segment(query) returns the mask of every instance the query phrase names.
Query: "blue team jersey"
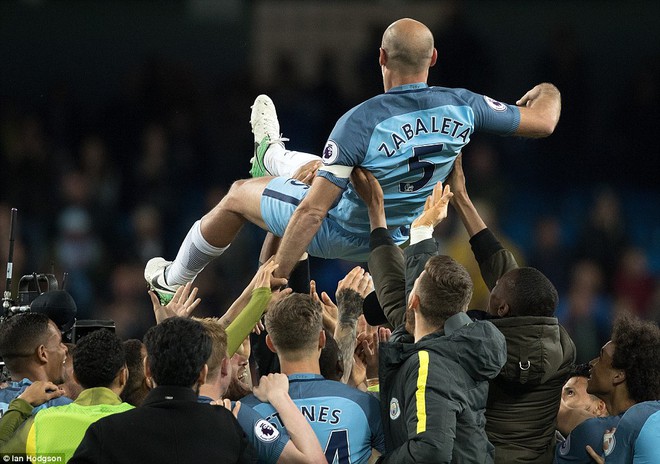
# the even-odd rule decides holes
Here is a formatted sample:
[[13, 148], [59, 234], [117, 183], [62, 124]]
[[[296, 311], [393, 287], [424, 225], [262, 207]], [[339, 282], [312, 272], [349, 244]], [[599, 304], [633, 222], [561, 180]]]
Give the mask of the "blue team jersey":
[[[520, 123], [520, 113], [518, 108], [463, 89], [430, 87], [423, 83], [397, 87], [364, 102], [351, 110], [340, 119], [331, 133], [323, 153], [323, 161], [326, 166], [361, 166], [372, 172], [383, 188], [387, 221], [390, 230], [408, 226], [421, 213], [426, 199], [438, 181], [445, 181], [459, 152], [468, 143], [473, 132], [482, 131], [502, 135], [512, 135]], [[322, 169], [317, 173], [345, 190], [336, 206], [329, 212], [329, 216], [349, 232], [368, 237], [369, 230], [368, 210], [346, 178]]]
[[[0, 418], [6, 412], [9, 407], [9, 403], [16, 398], [32, 384], [31, 380], [25, 378], [18, 382], [11, 381], [6, 388], [0, 389]], [[34, 408], [31, 415], [34, 415], [41, 410], [51, 406], [60, 406], [72, 403], [72, 401], [69, 397], [61, 396], [63, 397], [56, 398]]]
[[[253, 409], [245, 405], [241, 405], [236, 418], [251, 444], [256, 449], [260, 464], [273, 464], [277, 463], [284, 448], [290, 440], [289, 435], [284, 431], [277, 430]], [[204, 403], [210, 403], [214, 400], [210, 397], [200, 395], [197, 402]], [[232, 401], [232, 409], [236, 406]]]
[[629, 463], [642, 464], [660, 464], [660, 401], [649, 401], [636, 404], [628, 409], [621, 418], [608, 446], [604, 453], [606, 462], [621, 464]]
[[555, 456], [555, 463], [559, 464], [570, 463], [577, 463], [592, 464], [593, 460], [586, 450], [586, 445], [590, 445], [596, 452], [602, 455], [606, 431], [611, 430], [616, 427], [620, 420], [622, 415], [617, 416], [597, 417], [586, 420], [577, 426], [568, 436], [564, 442], [557, 445]]
[[[289, 376], [289, 394], [310, 424], [318, 438], [326, 456], [328, 463], [343, 464], [366, 463], [370, 457], [372, 447], [384, 454], [384, 437], [380, 416], [378, 400], [366, 393], [336, 381], [327, 380], [317, 374], [294, 374]], [[274, 408], [268, 403], [262, 403], [252, 394], [240, 400], [244, 404], [251, 407], [281, 431], [284, 427]]]

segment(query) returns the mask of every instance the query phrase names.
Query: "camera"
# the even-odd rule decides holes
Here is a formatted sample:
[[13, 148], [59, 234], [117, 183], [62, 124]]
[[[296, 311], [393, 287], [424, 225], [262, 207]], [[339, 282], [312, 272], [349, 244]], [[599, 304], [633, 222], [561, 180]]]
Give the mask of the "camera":
[[[7, 266], [6, 285], [2, 300], [2, 311], [0, 315], [0, 324], [17, 315], [29, 312], [39, 312], [44, 314], [57, 325], [62, 334], [62, 342], [75, 343], [86, 334], [102, 328], [115, 332], [115, 323], [111, 320], [76, 320], [77, 306], [72, 297], [64, 289], [67, 275], [65, 272], [61, 291], [54, 274], [42, 274], [34, 273], [22, 276], [18, 286], [18, 294], [16, 300], [12, 299], [11, 286], [13, 271], [14, 226], [18, 211], [13, 207], [11, 211], [9, 249]], [[4, 363], [0, 358], [0, 382], [5, 381], [9, 378]]]
[[57, 280], [53, 274], [41, 274], [33, 273], [22, 277], [19, 282], [19, 286], [18, 297], [15, 306], [11, 294], [10, 290], [6, 291], [3, 300], [3, 308], [2, 321], [12, 316], [20, 313], [29, 312], [31, 303], [42, 293], [41, 286], [45, 284], [46, 292], [59, 289]]

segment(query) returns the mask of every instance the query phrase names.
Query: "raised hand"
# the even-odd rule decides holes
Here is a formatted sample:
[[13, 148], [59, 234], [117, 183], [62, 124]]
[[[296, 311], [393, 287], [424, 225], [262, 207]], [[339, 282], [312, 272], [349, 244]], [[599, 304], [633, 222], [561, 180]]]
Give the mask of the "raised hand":
[[462, 153], [459, 154], [454, 163], [453, 169], [450, 174], [446, 180], [446, 184], [450, 186], [451, 190], [455, 196], [460, 196], [466, 194], [466, 182], [464, 172], [462, 166]]
[[184, 286], [179, 287], [169, 303], [164, 306], [161, 305], [158, 297], [154, 291], [149, 291], [156, 322], [160, 323], [169, 318], [174, 317], [190, 317], [191, 313], [195, 310], [202, 300], [197, 297], [198, 287], [192, 288], [192, 283], [188, 283]]
[[334, 333], [336, 328], [338, 317], [338, 308], [332, 301], [325, 291], [319, 296], [316, 289], [316, 284], [314, 280], [310, 280], [310, 296], [322, 306], [323, 326], [332, 333]]
[[253, 393], [261, 402], [271, 402], [275, 395], [288, 394], [289, 382], [286, 375], [279, 373], [271, 373], [266, 376], [262, 376], [258, 386], [253, 387]]
[[377, 180], [372, 173], [365, 169], [361, 168], [356, 168], [352, 170], [351, 181], [357, 194], [365, 203], [368, 209], [371, 230], [378, 228], [387, 226], [384, 205], [384, 196], [382, 188]]
[[356, 348], [356, 355], [358, 355], [366, 367], [366, 375], [368, 379], [374, 378], [378, 378], [378, 367], [379, 363], [378, 348], [380, 343], [384, 343], [388, 341], [391, 335], [391, 330], [380, 326], [377, 331], [371, 333], [363, 332], [358, 335], [357, 340], [358, 344]]
[[436, 227], [447, 215], [447, 211], [450, 199], [454, 196], [449, 185], [445, 185], [443, 189], [442, 182], [438, 182], [435, 186], [431, 195], [427, 199], [422, 214], [415, 219], [412, 224], [412, 227]]
[[273, 275], [274, 271], [279, 267], [279, 264], [275, 262], [273, 256], [269, 260], [260, 267], [252, 281], [253, 289], [262, 287], [277, 288], [286, 285], [288, 279], [282, 278], [275, 278]]
[[336, 294], [337, 299], [341, 291], [345, 289], [355, 290], [363, 299], [374, 290], [373, 282], [369, 273], [365, 271], [362, 267], [356, 266], [341, 280], [338, 283]]
[[303, 165], [296, 170], [291, 177], [299, 181], [310, 185], [315, 177], [318, 170], [323, 164], [320, 159], [308, 162]]

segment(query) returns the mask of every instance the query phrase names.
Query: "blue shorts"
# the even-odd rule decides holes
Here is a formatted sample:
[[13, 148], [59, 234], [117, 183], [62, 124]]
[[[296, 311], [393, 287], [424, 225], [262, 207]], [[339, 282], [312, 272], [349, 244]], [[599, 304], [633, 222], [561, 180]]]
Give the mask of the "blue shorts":
[[[276, 177], [268, 183], [261, 197], [261, 215], [269, 231], [277, 236], [282, 237], [292, 215], [295, 210], [309, 190], [309, 186], [296, 180], [283, 177]], [[308, 247], [308, 253], [313, 256], [330, 259], [342, 259], [360, 262], [367, 261], [370, 252], [368, 230], [366, 236], [359, 236], [344, 229], [335, 221], [327, 216]]]

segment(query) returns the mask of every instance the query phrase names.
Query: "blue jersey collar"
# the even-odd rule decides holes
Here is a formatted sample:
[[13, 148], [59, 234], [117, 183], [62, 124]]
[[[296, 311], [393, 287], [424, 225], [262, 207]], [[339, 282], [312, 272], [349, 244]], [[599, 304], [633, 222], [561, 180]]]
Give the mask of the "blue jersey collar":
[[325, 379], [322, 375], [310, 373], [295, 373], [297, 374], [292, 374], [288, 376], [288, 377], [290, 381], [303, 380], [312, 380]]
[[387, 93], [398, 92], [402, 92], [427, 88], [429, 87], [427, 83], [422, 82], [418, 82], [420, 83], [407, 84], [391, 88]]

